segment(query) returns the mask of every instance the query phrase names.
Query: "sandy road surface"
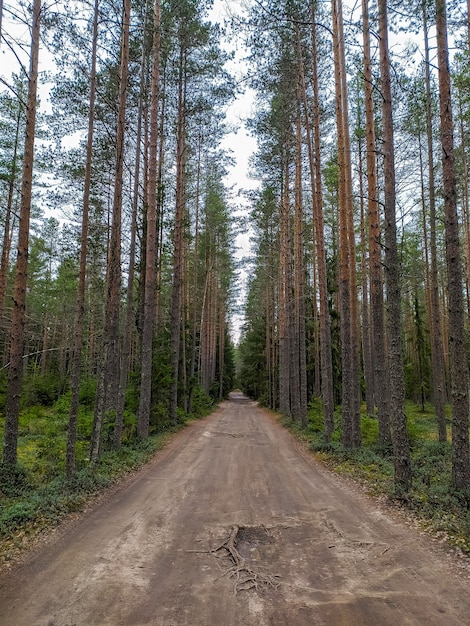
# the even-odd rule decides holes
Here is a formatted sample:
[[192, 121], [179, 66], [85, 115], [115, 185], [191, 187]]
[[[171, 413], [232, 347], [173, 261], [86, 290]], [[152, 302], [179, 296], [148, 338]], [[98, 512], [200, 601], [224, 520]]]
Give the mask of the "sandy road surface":
[[212, 416], [185, 429], [134, 480], [85, 515], [56, 542], [0, 583], [0, 626], [264, 626], [343, 626], [470, 625], [470, 581], [467, 574], [459, 577], [427, 539], [399, 522], [390, 520], [373, 503], [307, 458], [295, 441], [269, 415], [236, 393]]

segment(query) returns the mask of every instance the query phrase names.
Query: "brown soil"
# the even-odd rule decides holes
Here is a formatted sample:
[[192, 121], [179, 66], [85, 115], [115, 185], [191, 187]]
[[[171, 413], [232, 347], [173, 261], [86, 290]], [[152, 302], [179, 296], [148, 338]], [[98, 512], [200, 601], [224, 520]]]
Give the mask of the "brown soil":
[[470, 625], [470, 574], [423, 534], [317, 464], [295, 440], [270, 415], [239, 394], [234, 394], [211, 416], [186, 428], [139, 474], [68, 527], [55, 540], [0, 580], [0, 626], [317, 626], [422, 626]]

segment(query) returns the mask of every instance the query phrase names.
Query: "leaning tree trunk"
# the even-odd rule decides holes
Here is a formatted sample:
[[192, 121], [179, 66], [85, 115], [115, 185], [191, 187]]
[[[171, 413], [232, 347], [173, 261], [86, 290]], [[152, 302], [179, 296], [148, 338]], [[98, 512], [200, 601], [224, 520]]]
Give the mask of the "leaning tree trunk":
[[436, 0], [436, 21], [441, 131], [445, 232], [448, 290], [449, 350], [451, 388], [451, 401], [453, 413], [452, 430], [452, 473], [454, 487], [468, 494], [470, 487], [469, 427], [468, 366], [465, 338], [464, 310], [462, 282], [462, 265], [458, 225], [456, 182], [450, 76], [448, 58], [446, 5], [445, 0]]
[[411, 489], [411, 464], [405, 407], [404, 372], [402, 350], [402, 329], [400, 269], [397, 241], [394, 147], [392, 104], [388, 42], [388, 24], [386, 0], [378, 0], [379, 16], [379, 40], [383, 127], [384, 185], [385, 243], [385, 278], [387, 297], [387, 327], [389, 343], [389, 354], [390, 414], [393, 447], [394, 451], [395, 489], [398, 495], [406, 494]]
[[41, 0], [34, 0], [32, 11], [31, 49], [28, 88], [23, 166], [17, 259], [13, 301], [13, 314], [11, 330], [11, 343], [5, 415], [3, 462], [7, 464], [15, 465], [17, 461], [18, 427], [23, 361], [23, 351], [28, 261], [29, 233], [32, 193], [37, 97], [38, 70], [40, 35], [41, 7]]

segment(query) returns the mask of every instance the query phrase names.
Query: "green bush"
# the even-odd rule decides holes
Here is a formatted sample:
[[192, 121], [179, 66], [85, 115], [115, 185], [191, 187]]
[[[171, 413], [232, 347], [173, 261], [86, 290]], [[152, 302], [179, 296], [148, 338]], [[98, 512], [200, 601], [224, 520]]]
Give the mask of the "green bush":
[[66, 386], [66, 379], [54, 372], [49, 372], [45, 374], [40, 374], [35, 371], [27, 373], [23, 386], [22, 401], [25, 406], [39, 405], [46, 406], [52, 406], [57, 399], [63, 394]]
[[30, 491], [32, 487], [25, 468], [19, 465], [15, 465], [0, 463], [0, 494], [7, 498], [11, 498], [23, 496]]

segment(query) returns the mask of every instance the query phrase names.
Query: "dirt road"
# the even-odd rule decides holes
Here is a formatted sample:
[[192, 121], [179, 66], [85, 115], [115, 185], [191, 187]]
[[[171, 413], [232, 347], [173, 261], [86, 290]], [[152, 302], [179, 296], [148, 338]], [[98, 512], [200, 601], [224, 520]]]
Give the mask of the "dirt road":
[[316, 626], [397, 626], [420, 625], [452, 626], [470, 624], [470, 583], [468, 571], [458, 576], [452, 565], [426, 537], [389, 516], [357, 490], [318, 466], [274, 419], [240, 394], [234, 394], [214, 415], [185, 429], [138, 476], [81, 518], [63, 536], [14, 573], [0, 581], [0, 626]]

